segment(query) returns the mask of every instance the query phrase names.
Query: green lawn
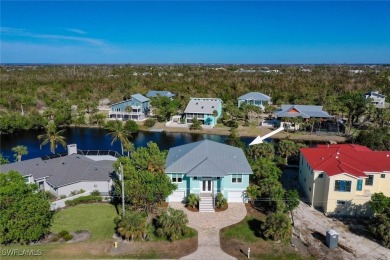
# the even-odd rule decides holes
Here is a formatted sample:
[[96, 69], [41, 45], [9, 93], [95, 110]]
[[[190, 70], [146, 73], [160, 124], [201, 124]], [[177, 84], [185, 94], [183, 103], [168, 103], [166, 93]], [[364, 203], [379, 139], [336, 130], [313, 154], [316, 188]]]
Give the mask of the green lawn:
[[241, 240], [245, 242], [253, 243], [258, 242], [263, 240], [259, 231], [260, 231], [261, 221], [254, 217], [247, 215], [244, 220], [236, 224], [222, 230], [221, 232], [221, 236], [231, 239], [235, 238], [236, 239]]
[[114, 206], [110, 204], [101, 204], [83, 204], [72, 207], [67, 208], [55, 213], [52, 227], [50, 232], [57, 233], [63, 230], [71, 231], [82, 230], [88, 230], [92, 235], [91, 240], [99, 240], [108, 239], [112, 238], [114, 231], [115, 226], [114, 219], [117, 215], [116, 211]]

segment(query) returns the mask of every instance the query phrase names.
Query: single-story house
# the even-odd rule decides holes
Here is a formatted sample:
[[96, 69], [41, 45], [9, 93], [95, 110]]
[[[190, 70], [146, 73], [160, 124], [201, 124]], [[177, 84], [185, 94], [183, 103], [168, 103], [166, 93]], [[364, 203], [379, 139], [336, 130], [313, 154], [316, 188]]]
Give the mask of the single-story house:
[[217, 119], [221, 116], [222, 112], [222, 100], [218, 98], [191, 98], [184, 112], [184, 116], [186, 124], [192, 124], [194, 118], [200, 121], [204, 125], [213, 126], [217, 124]]
[[111, 151], [96, 151], [91, 155], [82, 155], [83, 151], [77, 151], [76, 145], [68, 145], [68, 154], [59, 154], [37, 158], [1, 165], [1, 172], [5, 173], [11, 170], [17, 171], [24, 176], [26, 183], [36, 183], [40, 190], [44, 190], [49, 191], [58, 197], [62, 195], [70, 196], [72, 191], [78, 191], [82, 189], [86, 191], [91, 191], [98, 190], [103, 195], [109, 195], [113, 185], [112, 178], [114, 172], [113, 164], [117, 158], [115, 152]]
[[234, 202], [243, 202], [247, 200], [245, 192], [249, 184], [249, 175], [253, 173], [242, 149], [224, 144], [208, 140], [204, 140], [171, 148], [166, 159], [166, 168], [165, 172], [178, 187], [167, 199], [168, 202], [180, 202], [184, 200], [186, 196], [192, 193], [199, 195], [201, 199], [205, 197], [214, 196], [218, 193], [222, 193], [229, 203]]
[[333, 145], [319, 145], [315, 148], [300, 148], [299, 181], [312, 207], [321, 208], [325, 214], [330, 215], [353, 216], [366, 216], [371, 214], [367, 202], [370, 201], [372, 194], [382, 192], [387, 196], [390, 196], [390, 151], [373, 151], [364, 146], [349, 144], [337, 144]]
[[317, 118], [326, 119], [333, 118], [333, 116], [329, 115], [328, 112], [327, 112], [323, 110], [323, 106], [307, 105], [293, 105], [287, 104], [289, 105], [282, 105], [280, 109], [279, 109], [274, 112], [275, 116], [279, 119], [284, 118], [291, 118], [300, 117], [304, 119]]
[[150, 90], [146, 95], [146, 97], [150, 98], [162, 96], [160, 97], [167, 97], [171, 99], [172, 100], [175, 96], [175, 94], [174, 94], [169, 91], [160, 91]]
[[377, 108], [385, 108], [385, 96], [379, 93], [379, 91], [372, 91], [364, 94], [365, 99], [371, 99], [371, 103]]
[[109, 119], [114, 120], [133, 120], [138, 121], [143, 120], [148, 117], [150, 110], [150, 102], [148, 98], [140, 94], [131, 95], [131, 98], [111, 105], [109, 113]]
[[271, 103], [271, 97], [262, 93], [258, 92], [251, 92], [249, 93], [248, 93], [239, 97], [238, 100], [238, 107], [242, 107], [240, 106], [244, 103], [249, 105], [253, 105], [261, 108], [264, 109], [266, 105]]

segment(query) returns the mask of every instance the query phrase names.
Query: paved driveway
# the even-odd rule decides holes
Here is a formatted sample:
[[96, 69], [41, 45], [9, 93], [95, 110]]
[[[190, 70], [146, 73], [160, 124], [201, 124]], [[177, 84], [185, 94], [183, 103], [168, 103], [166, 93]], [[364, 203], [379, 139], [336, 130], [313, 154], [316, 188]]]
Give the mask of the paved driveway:
[[181, 203], [169, 203], [172, 208], [184, 210], [188, 216], [189, 222], [189, 226], [197, 230], [198, 232], [198, 247], [197, 251], [181, 259], [235, 259], [235, 258], [223, 252], [220, 246], [219, 230], [225, 227], [241, 221], [246, 215], [246, 209], [244, 203], [229, 203], [228, 209], [222, 212], [191, 212], [185, 209]]

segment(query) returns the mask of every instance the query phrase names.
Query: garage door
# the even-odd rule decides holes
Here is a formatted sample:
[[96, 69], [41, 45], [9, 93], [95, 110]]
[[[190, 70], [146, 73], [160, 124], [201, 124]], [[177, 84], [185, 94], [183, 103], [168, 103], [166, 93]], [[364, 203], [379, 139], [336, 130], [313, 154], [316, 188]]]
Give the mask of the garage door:
[[185, 196], [185, 191], [174, 191], [172, 195], [169, 196], [169, 202], [182, 202], [184, 200]]
[[243, 191], [229, 191], [228, 194], [228, 202], [243, 202]]

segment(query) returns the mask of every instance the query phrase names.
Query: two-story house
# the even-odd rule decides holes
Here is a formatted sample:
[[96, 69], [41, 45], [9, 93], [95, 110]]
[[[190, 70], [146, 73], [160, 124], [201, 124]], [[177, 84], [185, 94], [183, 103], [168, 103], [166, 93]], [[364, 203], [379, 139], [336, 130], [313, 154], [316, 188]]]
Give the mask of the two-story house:
[[262, 93], [258, 92], [252, 92], [248, 93], [239, 97], [238, 100], [238, 107], [241, 107], [242, 104], [252, 105], [262, 108], [260, 109], [264, 109], [267, 104], [271, 104], [271, 97]]
[[169, 91], [160, 91], [150, 90], [146, 95], [146, 97], [150, 98], [159, 97], [167, 97], [171, 99], [172, 101], [175, 96], [175, 94], [174, 94]]
[[371, 103], [377, 108], [385, 108], [385, 96], [381, 94], [377, 91], [370, 91], [372, 92], [365, 93], [364, 96], [366, 100], [369, 99], [370, 99]]
[[124, 121], [129, 120], [133, 120], [138, 121], [143, 120], [148, 117], [150, 110], [150, 102], [148, 98], [140, 94], [131, 95], [131, 98], [111, 105], [108, 117], [112, 120], [122, 120]]
[[349, 144], [339, 144], [335, 145], [319, 145], [315, 148], [300, 148], [299, 181], [311, 205], [322, 209], [325, 214], [330, 215], [359, 216], [366, 216], [372, 214], [367, 203], [371, 198], [371, 194], [376, 193], [383, 192], [386, 196], [390, 196], [390, 151], [373, 151], [364, 146]]
[[222, 100], [218, 98], [191, 98], [184, 112], [184, 116], [186, 124], [192, 124], [194, 117], [204, 125], [215, 126], [219, 117], [221, 116], [222, 112]]

